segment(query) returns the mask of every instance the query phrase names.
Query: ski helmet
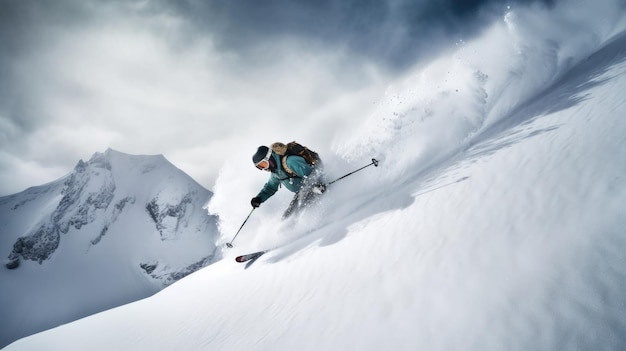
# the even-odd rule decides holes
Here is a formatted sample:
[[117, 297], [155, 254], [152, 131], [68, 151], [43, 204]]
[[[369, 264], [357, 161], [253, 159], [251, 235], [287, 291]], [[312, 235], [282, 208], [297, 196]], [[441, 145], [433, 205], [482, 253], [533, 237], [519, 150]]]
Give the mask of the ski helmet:
[[253, 155], [252, 160], [256, 167], [260, 169], [266, 169], [270, 168], [270, 164], [269, 162], [271, 157], [272, 151], [268, 147], [264, 146], [259, 146], [255, 154]]

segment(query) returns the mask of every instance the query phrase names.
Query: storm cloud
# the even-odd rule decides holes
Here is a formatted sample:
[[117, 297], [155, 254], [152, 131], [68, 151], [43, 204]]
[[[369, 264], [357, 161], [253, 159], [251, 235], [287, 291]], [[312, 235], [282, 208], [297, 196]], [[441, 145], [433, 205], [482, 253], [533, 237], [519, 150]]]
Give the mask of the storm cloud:
[[[255, 149], [257, 145], [278, 140], [296, 139], [317, 144], [317, 149], [327, 152], [335, 135], [332, 131], [351, 127], [351, 122], [341, 116], [366, 114], [393, 77], [478, 33], [495, 17], [502, 16], [507, 9], [500, 1], [417, 1], [399, 0], [377, 1], [272, 0], [260, 2], [241, 1], [85, 1], [3, 0], [0, 6], [0, 194], [5, 195], [53, 180], [70, 172], [75, 163], [109, 147], [132, 154], [162, 154], [210, 190], [229, 149]], [[507, 5], [551, 7], [552, 1], [518, 1]]]

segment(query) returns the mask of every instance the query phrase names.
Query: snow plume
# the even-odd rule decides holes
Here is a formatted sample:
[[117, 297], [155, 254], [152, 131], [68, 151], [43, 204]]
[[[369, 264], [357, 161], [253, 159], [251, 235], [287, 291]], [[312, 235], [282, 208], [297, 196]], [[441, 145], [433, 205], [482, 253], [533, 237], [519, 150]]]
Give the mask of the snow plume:
[[[341, 183], [341, 187], [325, 197], [326, 212], [336, 212], [336, 205], [347, 201], [356, 188], [369, 189], [403, 180], [407, 176], [415, 177], [414, 169], [426, 173], [461, 149], [469, 147], [484, 133], [508, 118], [516, 109], [543, 94], [576, 64], [584, 60], [611, 36], [624, 27], [622, 6], [619, 2], [608, 0], [591, 4], [579, 2], [574, 10], [571, 4], [558, 3], [551, 7], [538, 3], [512, 6], [476, 37], [460, 41], [448, 52], [427, 63], [420, 63], [396, 79], [371, 73], [369, 87], [349, 93], [336, 90], [342, 97], [331, 101], [318, 100], [320, 107], [292, 113], [285, 117], [264, 119], [254, 125], [254, 135], [237, 135], [226, 147], [239, 146], [225, 162], [214, 185], [215, 195], [208, 207], [210, 213], [219, 215], [222, 241], [229, 243], [250, 211], [248, 205], [267, 179], [267, 174], [255, 170], [249, 159], [259, 145], [293, 138], [321, 152], [330, 181], [367, 163], [374, 157], [382, 161], [376, 177], [353, 176]], [[265, 240], [269, 242], [280, 241], [280, 223], [276, 221], [291, 199], [292, 194], [281, 188], [275, 196], [254, 212], [237, 238], [237, 243], [246, 245]], [[392, 82], [386, 89], [378, 90], [382, 81]], [[329, 66], [338, 71], [339, 64]], [[302, 81], [311, 81], [304, 75]]]
[[428, 64], [415, 66], [412, 71], [391, 84], [370, 116], [355, 133], [346, 137], [347, 141], [337, 138], [334, 147], [339, 155], [350, 162], [368, 158], [372, 155], [381, 155], [389, 169], [387, 176], [395, 179], [408, 168], [417, 167], [424, 169], [469, 144], [478, 135], [504, 119], [520, 105], [540, 95], [576, 64], [585, 59], [610, 37], [624, 28], [624, 2], [610, 0], [598, 2], [560, 2], [552, 7], [538, 5], [510, 7], [508, 12], [476, 38], [468, 41], [458, 41], [455, 53], [444, 55]]

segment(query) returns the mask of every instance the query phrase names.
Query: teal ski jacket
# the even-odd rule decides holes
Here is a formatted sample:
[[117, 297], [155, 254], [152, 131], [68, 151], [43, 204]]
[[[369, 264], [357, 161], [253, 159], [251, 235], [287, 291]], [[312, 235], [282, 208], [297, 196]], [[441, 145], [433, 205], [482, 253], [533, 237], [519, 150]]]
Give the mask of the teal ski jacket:
[[277, 192], [281, 184], [285, 186], [289, 190], [295, 193], [299, 191], [305, 184], [306, 178], [313, 172], [313, 168], [302, 157], [293, 155], [287, 156], [286, 163], [289, 168], [297, 175], [296, 177], [290, 176], [283, 168], [280, 157], [272, 151], [272, 156], [276, 165], [276, 169], [272, 171], [269, 179], [257, 196], [264, 202]]

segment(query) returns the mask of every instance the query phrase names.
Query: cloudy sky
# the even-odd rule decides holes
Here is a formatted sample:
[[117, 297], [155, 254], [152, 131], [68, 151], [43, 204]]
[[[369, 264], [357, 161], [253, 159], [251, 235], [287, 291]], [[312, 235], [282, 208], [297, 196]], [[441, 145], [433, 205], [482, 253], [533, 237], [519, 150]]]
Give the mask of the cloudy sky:
[[354, 126], [355, 116], [366, 116], [393, 80], [415, 66], [475, 35], [494, 17], [502, 16], [506, 6], [554, 6], [550, 0], [500, 2], [495, 0], [268, 0], [264, 1], [200, 0], [165, 1], [137, 0], [82, 1], [70, 0], [0, 0], [0, 196], [16, 193], [28, 187], [52, 181], [70, 172], [79, 159], [88, 160], [92, 154], [111, 148], [131, 154], [161, 154], [210, 190], [224, 161], [233, 155], [228, 150], [249, 150], [250, 156], [259, 144], [296, 139], [322, 152], [330, 152], [335, 141]]

